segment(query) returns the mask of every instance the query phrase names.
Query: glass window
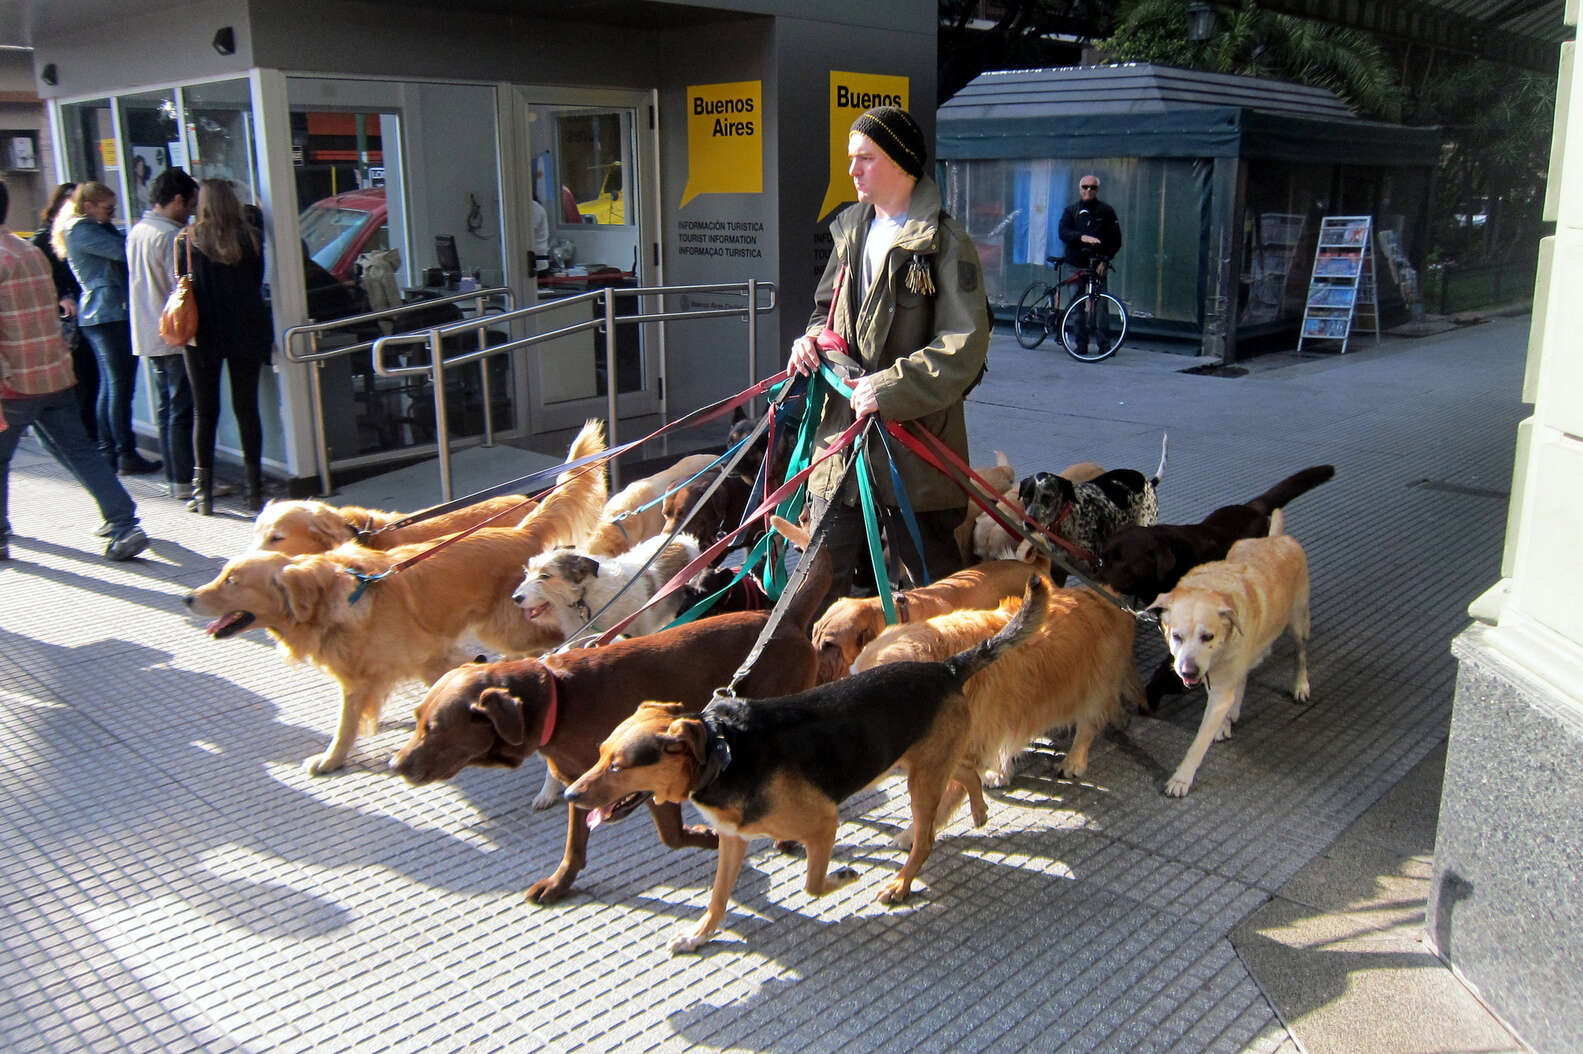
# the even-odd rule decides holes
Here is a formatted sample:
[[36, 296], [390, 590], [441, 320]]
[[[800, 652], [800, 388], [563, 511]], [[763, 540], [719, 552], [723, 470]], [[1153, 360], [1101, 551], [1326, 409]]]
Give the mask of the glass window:
[[194, 179], [218, 178], [232, 180], [243, 203], [257, 201], [257, 177], [254, 144], [255, 140], [250, 87], [248, 80], [241, 79], [191, 86], [182, 90], [187, 125], [185, 166]]
[[133, 223], [152, 205], [148, 191], [153, 180], [170, 166], [172, 153], [180, 157], [182, 146], [174, 90], [164, 90], [124, 96], [118, 100], [121, 112], [122, 156], [128, 161], [127, 182], [128, 201], [125, 212]]
[[629, 110], [599, 112], [561, 113], [556, 119], [562, 195], [570, 199], [563, 205], [564, 219], [571, 220], [573, 208], [583, 224], [626, 226], [634, 220], [625, 207], [631, 168], [629, 148], [630, 129], [622, 127], [629, 121]]
[[117, 192], [117, 202], [112, 221], [124, 227], [128, 210], [121, 179], [121, 153], [115, 137], [113, 115], [107, 98], [61, 105], [61, 122], [69, 179], [75, 182], [99, 181]]

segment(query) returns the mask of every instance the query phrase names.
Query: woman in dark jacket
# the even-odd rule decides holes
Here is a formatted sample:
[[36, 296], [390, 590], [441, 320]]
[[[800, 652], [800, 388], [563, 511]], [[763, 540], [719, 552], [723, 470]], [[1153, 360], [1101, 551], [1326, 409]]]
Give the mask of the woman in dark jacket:
[[185, 360], [195, 402], [193, 498], [195, 509], [203, 515], [212, 515], [213, 458], [220, 405], [220, 377], [222, 365], [229, 376], [231, 399], [242, 447], [245, 475], [245, 503], [255, 513], [261, 506], [261, 456], [262, 430], [258, 399], [259, 374], [270, 359], [273, 337], [270, 315], [261, 293], [264, 276], [261, 236], [244, 218], [242, 207], [228, 180], [206, 179], [200, 185], [196, 222], [177, 242], [178, 269], [189, 262], [198, 316], [196, 346], [185, 348]]
[[99, 448], [124, 476], [157, 472], [163, 463], [140, 456], [132, 423], [132, 408], [137, 368], [132, 350], [129, 317], [129, 284], [124, 234], [110, 222], [118, 196], [102, 183], [91, 181], [80, 184], [72, 196], [77, 216], [57, 226], [52, 236], [58, 255], [63, 251], [81, 288], [77, 318], [80, 329], [95, 353], [100, 376], [97, 406]]
[[80, 416], [89, 439], [97, 440], [97, 400], [99, 381], [97, 364], [93, 352], [81, 335], [77, 322], [78, 298], [81, 291], [68, 263], [57, 255], [51, 239], [53, 225], [57, 216], [69, 202], [77, 186], [73, 181], [58, 185], [40, 216], [40, 226], [31, 239], [32, 243], [42, 251], [50, 262], [57, 298], [60, 303], [62, 334], [72, 354]]

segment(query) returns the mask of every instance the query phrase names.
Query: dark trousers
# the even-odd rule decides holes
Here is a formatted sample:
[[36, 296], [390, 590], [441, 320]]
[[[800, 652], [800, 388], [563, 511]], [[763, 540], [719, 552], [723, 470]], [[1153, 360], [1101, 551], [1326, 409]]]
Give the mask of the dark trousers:
[[8, 427], [0, 433], [0, 539], [8, 538], [9, 465], [18, 443], [29, 426], [35, 428], [45, 449], [73, 474], [95, 500], [102, 518], [111, 524], [113, 538], [137, 523], [135, 504], [118, 479], [116, 470], [102, 455], [82, 427], [75, 392], [70, 388], [41, 396], [5, 399], [3, 410]]
[[[963, 565], [954, 534], [966, 516], [966, 509], [920, 512], [915, 515], [924, 550], [921, 561], [899, 508], [879, 506], [881, 534], [888, 553], [887, 572], [891, 580], [911, 588], [925, 583], [924, 564], [931, 581], [959, 571]], [[831, 591], [821, 609], [852, 591], [853, 571], [860, 566], [870, 566], [861, 508], [812, 498], [810, 502], [810, 524], [817, 524], [822, 516], [831, 517], [824, 541], [834, 569]]]
[[118, 457], [127, 457], [137, 454], [136, 437], [132, 424], [132, 401], [135, 387], [136, 361], [132, 351], [129, 322], [123, 320], [115, 322], [80, 326], [81, 332], [93, 349], [99, 372], [99, 385], [96, 409], [98, 449], [113, 465]]
[[193, 475], [193, 442], [194, 408], [193, 394], [188, 379], [183, 355], [179, 352], [149, 358], [154, 379], [161, 450], [168, 482], [175, 486], [187, 486]]
[[220, 383], [222, 367], [229, 377], [232, 408], [237, 422], [245, 466], [257, 468], [261, 461], [262, 428], [258, 402], [258, 383], [264, 362], [252, 358], [228, 357], [222, 352], [189, 347], [183, 353], [194, 406], [193, 448], [195, 469], [212, 474], [217, 428], [221, 406]]
[[74, 387], [84, 428], [88, 437], [96, 442], [98, 438], [97, 407], [99, 384], [99, 373], [96, 356], [93, 349], [82, 335], [75, 319], [63, 319], [62, 325], [63, 337], [71, 350], [74, 374], [77, 382]]

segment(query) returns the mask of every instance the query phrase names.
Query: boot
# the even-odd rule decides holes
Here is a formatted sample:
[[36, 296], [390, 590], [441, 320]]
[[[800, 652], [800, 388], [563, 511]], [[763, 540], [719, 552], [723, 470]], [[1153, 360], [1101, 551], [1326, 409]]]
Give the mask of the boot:
[[245, 466], [244, 505], [247, 511], [255, 515], [261, 511], [263, 506], [261, 475], [261, 469], [259, 465], [254, 464]]
[[192, 494], [188, 506], [189, 510], [194, 511], [203, 516], [211, 516], [213, 512], [213, 498], [210, 485], [211, 471], [204, 469], [195, 469], [192, 482]]

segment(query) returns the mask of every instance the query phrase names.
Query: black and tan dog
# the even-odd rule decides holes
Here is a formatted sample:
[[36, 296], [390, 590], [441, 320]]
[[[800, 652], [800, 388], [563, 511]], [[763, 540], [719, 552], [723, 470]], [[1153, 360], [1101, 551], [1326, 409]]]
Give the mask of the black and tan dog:
[[616, 728], [600, 748], [599, 762], [566, 789], [566, 799], [591, 811], [590, 823], [626, 813], [645, 800], [676, 804], [689, 797], [717, 829], [720, 839], [716, 876], [707, 913], [695, 930], [671, 942], [671, 951], [694, 951], [718, 931], [752, 836], [801, 842], [807, 849], [807, 892], [820, 896], [856, 878], [851, 868], [828, 873], [842, 802], [899, 765], [907, 775], [915, 838], [901, 871], [878, 895], [882, 903], [902, 903], [932, 849], [937, 810], [952, 778], [960, 779], [971, 797], [975, 823], [984, 823], [984, 805], [976, 771], [963, 763], [963, 748], [971, 722], [962, 684], [1005, 652], [1037, 634], [1048, 606], [1049, 585], [1037, 575], [1030, 581], [1022, 610], [999, 634], [942, 662], [908, 662], [882, 666], [796, 695], [760, 700], [716, 700], [700, 713], [681, 703], [648, 702]]
[[[415, 734], [390, 761], [390, 769], [416, 786], [450, 778], [469, 765], [517, 767], [535, 751], [547, 760], [552, 777], [565, 783], [600, 760], [600, 742], [660, 686], [695, 707], [705, 705], [715, 688], [726, 683], [765, 630], [768, 611], [723, 614], [600, 647], [559, 652], [540, 659], [468, 664], [455, 668], [436, 681], [417, 710]], [[785, 617], [767, 641], [742, 686], [746, 691], [772, 695], [797, 691], [814, 684], [817, 661], [807, 634], [816, 606], [828, 592], [832, 574], [827, 555], [815, 555], [808, 577], [787, 607]], [[565, 897], [585, 863], [589, 829], [586, 813], [575, 803], [569, 807], [564, 855], [555, 873], [534, 883], [525, 893], [529, 902], [547, 904]], [[671, 847], [714, 847], [714, 832], [683, 825], [678, 804], [649, 803], [662, 842]]]

